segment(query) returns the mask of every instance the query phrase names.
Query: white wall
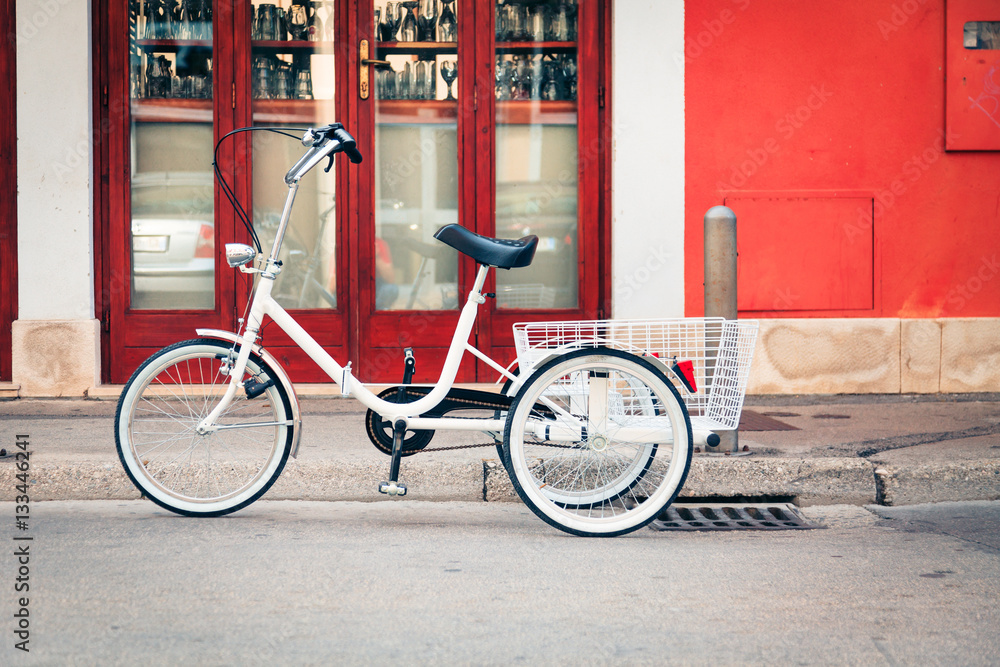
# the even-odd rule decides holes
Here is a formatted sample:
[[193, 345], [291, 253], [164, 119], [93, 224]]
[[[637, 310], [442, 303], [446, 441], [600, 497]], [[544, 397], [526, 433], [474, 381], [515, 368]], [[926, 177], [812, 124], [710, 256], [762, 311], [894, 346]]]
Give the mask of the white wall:
[[684, 315], [684, 87], [683, 54], [684, 26], [683, 0], [613, 0], [613, 67], [612, 78], [614, 135], [612, 177], [612, 315], [616, 318], [673, 317]]
[[90, 3], [80, 0], [16, 0], [17, 72], [18, 263], [18, 320], [81, 320], [94, 318], [92, 192]]
[[90, 3], [83, 0], [17, 0], [15, 25], [17, 58], [18, 317], [12, 325], [12, 378], [21, 396], [82, 396], [99, 381], [100, 326], [94, 315], [93, 234]]

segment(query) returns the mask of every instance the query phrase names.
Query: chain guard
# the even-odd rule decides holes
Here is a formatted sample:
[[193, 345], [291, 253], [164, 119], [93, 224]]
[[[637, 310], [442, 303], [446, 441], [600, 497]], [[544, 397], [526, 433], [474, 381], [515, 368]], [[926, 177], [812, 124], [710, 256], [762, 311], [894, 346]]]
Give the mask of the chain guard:
[[[452, 388], [438, 406], [419, 416], [427, 418], [438, 418], [457, 410], [483, 410], [508, 411], [513, 398], [495, 393], [468, 389]], [[365, 420], [368, 437], [378, 450], [387, 455], [392, 454], [392, 423], [369, 408]], [[405, 457], [418, 453], [428, 446], [435, 432], [431, 430], [407, 430], [404, 436], [401, 455]], [[432, 387], [407, 385], [403, 389], [403, 403], [413, 402], [428, 394]], [[379, 398], [394, 403], [398, 403], [399, 387], [391, 387], [379, 393]]]

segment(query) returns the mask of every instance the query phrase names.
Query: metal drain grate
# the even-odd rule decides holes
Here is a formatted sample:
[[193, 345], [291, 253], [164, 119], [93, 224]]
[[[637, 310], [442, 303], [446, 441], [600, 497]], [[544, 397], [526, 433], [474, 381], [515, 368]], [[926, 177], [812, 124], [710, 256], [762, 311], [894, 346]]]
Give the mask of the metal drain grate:
[[672, 504], [649, 527], [662, 531], [672, 530], [689, 531], [724, 530], [771, 530], [812, 529], [822, 527], [808, 521], [795, 506], [789, 503], [715, 504]]

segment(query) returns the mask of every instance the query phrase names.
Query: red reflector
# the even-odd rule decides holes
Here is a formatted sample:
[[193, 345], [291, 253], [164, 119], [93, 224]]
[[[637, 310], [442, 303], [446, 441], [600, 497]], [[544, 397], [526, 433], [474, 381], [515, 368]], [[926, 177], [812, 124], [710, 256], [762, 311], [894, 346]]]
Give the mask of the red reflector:
[[682, 382], [691, 393], [697, 393], [697, 387], [695, 379], [693, 362], [689, 360], [674, 362], [673, 369]]
[[194, 258], [210, 258], [214, 257], [214, 227], [210, 225], [202, 224], [199, 231], [199, 236], [196, 244]]

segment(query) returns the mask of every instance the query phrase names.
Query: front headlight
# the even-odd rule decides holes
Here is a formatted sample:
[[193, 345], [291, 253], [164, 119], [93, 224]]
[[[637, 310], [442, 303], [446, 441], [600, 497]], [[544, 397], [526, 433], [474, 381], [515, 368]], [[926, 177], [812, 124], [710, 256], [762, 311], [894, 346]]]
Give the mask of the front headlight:
[[254, 248], [242, 243], [228, 243], [226, 246], [226, 258], [230, 267], [235, 268], [243, 265], [255, 259], [257, 254]]

